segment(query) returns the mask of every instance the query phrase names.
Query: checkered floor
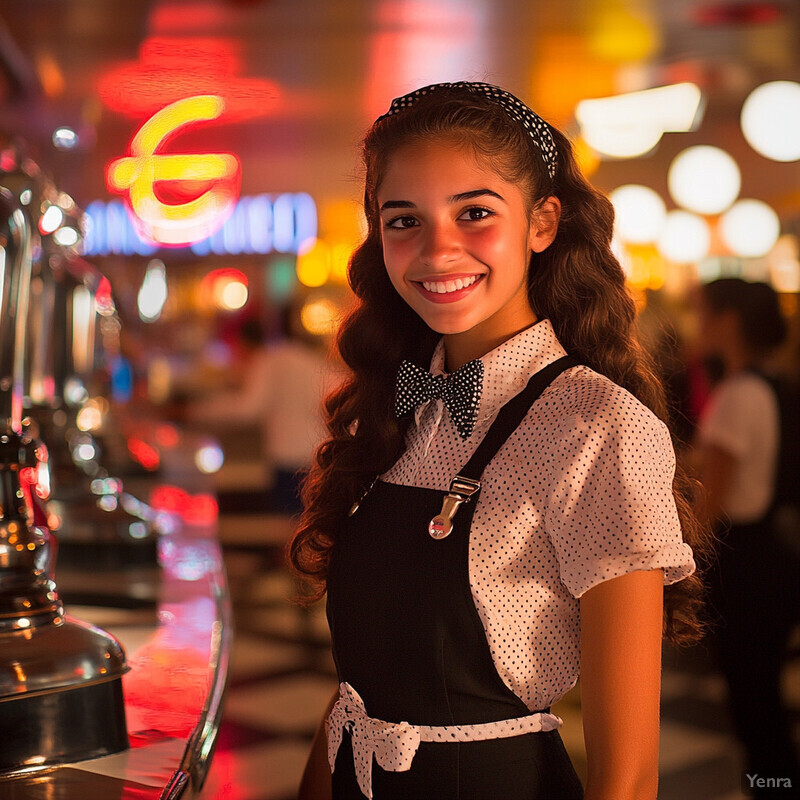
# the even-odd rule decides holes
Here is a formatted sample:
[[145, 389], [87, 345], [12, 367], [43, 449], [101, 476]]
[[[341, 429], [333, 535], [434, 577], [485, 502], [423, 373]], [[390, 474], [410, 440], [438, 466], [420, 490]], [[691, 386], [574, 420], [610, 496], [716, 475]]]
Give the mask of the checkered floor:
[[[235, 610], [236, 638], [226, 712], [213, 765], [201, 797], [205, 800], [291, 800], [295, 794], [313, 732], [334, 689], [335, 675], [327, 644], [327, 631], [322, 607], [304, 611], [289, 602], [294, 587], [273, 551], [252, 547], [252, 539], [271, 525], [268, 519], [252, 514], [239, 516], [223, 515], [221, 529]], [[662, 705], [660, 800], [737, 800], [745, 796], [741, 790], [742, 770], [738, 746], [730, 734], [722, 681], [710, 666], [708, 656], [699, 650], [681, 659], [681, 665], [669, 654], [665, 659]], [[555, 710], [566, 721], [561, 733], [580, 775], [586, 774], [578, 698], [576, 693], [568, 695]], [[785, 678], [800, 734], [800, 660], [793, 661]]]

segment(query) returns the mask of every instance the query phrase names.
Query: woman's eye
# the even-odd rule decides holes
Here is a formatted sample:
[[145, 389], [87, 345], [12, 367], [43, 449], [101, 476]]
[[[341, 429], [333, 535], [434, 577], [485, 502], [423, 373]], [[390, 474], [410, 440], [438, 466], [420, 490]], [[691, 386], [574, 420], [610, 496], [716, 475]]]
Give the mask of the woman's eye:
[[465, 219], [469, 221], [478, 221], [491, 217], [493, 212], [488, 209], [479, 207], [469, 208], [462, 214], [461, 219]]
[[386, 228], [405, 229], [413, 227], [416, 225], [416, 218], [409, 216], [402, 216], [389, 220], [386, 224]]

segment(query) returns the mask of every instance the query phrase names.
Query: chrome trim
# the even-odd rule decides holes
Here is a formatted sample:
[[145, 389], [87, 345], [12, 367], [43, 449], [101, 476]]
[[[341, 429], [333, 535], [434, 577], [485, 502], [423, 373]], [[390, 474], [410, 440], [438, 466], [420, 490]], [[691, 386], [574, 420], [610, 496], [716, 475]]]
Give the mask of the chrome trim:
[[160, 795], [158, 800], [176, 800], [182, 796], [189, 784], [194, 792], [200, 792], [207, 776], [222, 720], [224, 698], [227, 685], [230, 659], [233, 641], [232, 608], [224, 568], [220, 567], [220, 572], [215, 573], [212, 586], [217, 616], [212, 633], [210, 662], [214, 669], [209, 692], [198, 722], [189, 738], [179, 767]]

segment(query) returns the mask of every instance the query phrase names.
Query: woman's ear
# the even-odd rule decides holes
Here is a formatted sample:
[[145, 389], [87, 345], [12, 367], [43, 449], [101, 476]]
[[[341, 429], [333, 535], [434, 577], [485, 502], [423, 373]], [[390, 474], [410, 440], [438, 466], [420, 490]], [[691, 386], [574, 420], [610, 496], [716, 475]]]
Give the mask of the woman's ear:
[[553, 241], [557, 233], [561, 212], [561, 204], [558, 198], [554, 196], [550, 196], [537, 205], [531, 215], [531, 224], [529, 236], [529, 246], [532, 251], [538, 253], [544, 251]]

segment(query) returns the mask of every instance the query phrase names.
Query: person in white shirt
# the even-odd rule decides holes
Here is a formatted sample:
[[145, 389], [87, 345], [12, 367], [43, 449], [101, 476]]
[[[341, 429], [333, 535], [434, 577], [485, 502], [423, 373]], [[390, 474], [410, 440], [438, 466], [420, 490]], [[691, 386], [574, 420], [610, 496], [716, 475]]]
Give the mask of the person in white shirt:
[[[469, 798], [473, 800], [655, 800], [657, 788], [660, 666], [662, 631], [678, 640], [698, 635], [697, 590], [692, 549], [700, 534], [676, 471], [662, 389], [634, 337], [635, 309], [612, 249], [613, 206], [584, 180], [567, 139], [507, 91], [486, 84], [463, 82], [429, 86], [395, 100], [365, 138], [367, 238], [351, 259], [349, 278], [359, 302], [339, 333], [339, 350], [351, 373], [347, 382], [327, 402], [328, 437], [319, 450], [304, 492], [305, 510], [289, 550], [292, 564], [326, 599], [340, 687], [311, 751], [299, 798]], [[580, 671], [588, 771], [585, 792], [564, 748], [551, 707], [575, 682]]]
[[299, 317], [299, 302], [293, 302], [285, 311], [284, 338], [268, 343], [258, 334], [252, 342], [254, 332], [242, 332], [250, 338], [250, 353], [242, 366], [243, 378], [239, 387], [214, 394], [193, 405], [188, 412], [193, 423], [212, 422], [218, 425], [223, 422], [233, 425], [256, 424], [260, 434], [259, 453], [270, 475], [270, 505], [278, 512], [293, 514], [300, 512], [300, 492], [304, 478], [312, 462], [314, 451], [324, 437], [322, 407], [323, 397], [335, 387], [338, 379], [335, 366], [329, 357], [329, 343], [326, 337], [312, 335], [303, 331]]
[[[800, 784], [797, 753], [788, 709], [782, 696], [781, 681], [788, 640], [800, 598], [796, 561], [780, 546], [770, 514], [774, 497], [781, 428], [779, 403], [775, 391], [763, 371], [765, 360], [785, 339], [787, 331], [776, 292], [765, 283], [750, 283], [738, 278], [723, 278], [701, 286], [698, 299], [699, 343], [704, 355], [721, 365], [721, 379], [715, 384], [699, 421], [694, 458], [703, 488], [700, 513], [717, 526], [719, 538], [715, 566], [710, 575], [712, 613], [716, 614], [712, 630], [721, 669], [727, 683], [730, 714], [734, 729], [744, 748], [747, 774], [790, 781], [795, 788]], [[774, 797], [774, 783], [763, 796]]]

